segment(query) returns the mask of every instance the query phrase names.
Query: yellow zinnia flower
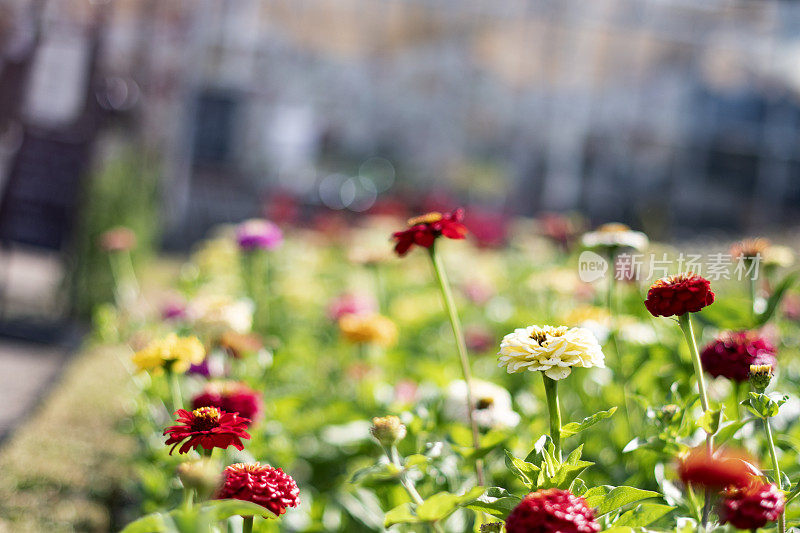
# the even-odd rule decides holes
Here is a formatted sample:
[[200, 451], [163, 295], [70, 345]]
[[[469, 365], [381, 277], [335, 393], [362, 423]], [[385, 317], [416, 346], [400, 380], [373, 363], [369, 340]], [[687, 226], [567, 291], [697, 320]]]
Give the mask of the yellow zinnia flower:
[[345, 339], [354, 343], [365, 343], [374, 344], [385, 347], [395, 344], [398, 335], [397, 328], [393, 322], [387, 317], [377, 314], [346, 314], [339, 319], [338, 324], [340, 331]]
[[200, 364], [205, 357], [205, 350], [203, 344], [195, 337], [179, 337], [173, 333], [166, 337], [152, 342], [143, 349], [136, 352], [132, 357], [133, 364], [141, 371], [152, 371], [159, 372], [166, 368], [174, 372], [184, 373], [192, 364]]

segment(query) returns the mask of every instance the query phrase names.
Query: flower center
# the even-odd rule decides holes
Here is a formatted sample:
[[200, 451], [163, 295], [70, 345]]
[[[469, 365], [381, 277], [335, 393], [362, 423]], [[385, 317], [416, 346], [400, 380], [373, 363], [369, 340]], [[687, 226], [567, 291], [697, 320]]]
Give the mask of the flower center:
[[610, 233], [625, 232], [630, 231], [630, 227], [624, 224], [618, 223], [608, 223], [599, 227], [596, 231], [603, 233]]
[[442, 213], [438, 212], [430, 212], [420, 216], [411, 218], [407, 222], [408, 226], [413, 226], [421, 224], [431, 224], [439, 221], [443, 219]]
[[226, 468], [227, 471], [235, 472], [241, 474], [258, 474], [262, 473], [268, 469], [270, 465], [262, 465], [257, 462], [252, 464], [244, 463], [238, 463], [231, 465]]
[[220, 418], [220, 410], [214, 407], [201, 407], [191, 412], [194, 417], [191, 427], [192, 431], [206, 431], [216, 427], [218, 427]]
[[490, 397], [479, 398], [476, 404], [476, 409], [481, 410], [488, 409], [494, 405], [494, 399]]
[[564, 326], [561, 326], [557, 328], [547, 326], [544, 328], [536, 328], [531, 332], [530, 337], [532, 340], [536, 341], [539, 346], [544, 346], [547, 341], [547, 337], [558, 337], [562, 336], [567, 332], [568, 328]]

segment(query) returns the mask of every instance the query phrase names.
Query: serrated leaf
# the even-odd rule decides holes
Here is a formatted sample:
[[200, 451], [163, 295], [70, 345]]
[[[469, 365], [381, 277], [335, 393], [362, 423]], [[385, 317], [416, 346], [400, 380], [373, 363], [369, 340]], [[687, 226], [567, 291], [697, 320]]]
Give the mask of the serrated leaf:
[[505, 463], [507, 467], [517, 478], [530, 488], [532, 487], [536, 478], [535, 474], [540, 470], [539, 467], [532, 463], [527, 462], [515, 457], [507, 449], [505, 452]]
[[613, 407], [605, 411], [600, 411], [590, 416], [585, 418], [579, 423], [575, 422], [569, 423], [561, 428], [561, 436], [565, 438], [579, 433], [603, 420], [611, 417], [616, 411], [618, 407]]
[[674, 509], [675, 507], [663, 504], [649, 503], [644, 503], [637, 506], [633, 509], [624, 513], [614, 522], [613, 526], [644, 527], [650, 525]]

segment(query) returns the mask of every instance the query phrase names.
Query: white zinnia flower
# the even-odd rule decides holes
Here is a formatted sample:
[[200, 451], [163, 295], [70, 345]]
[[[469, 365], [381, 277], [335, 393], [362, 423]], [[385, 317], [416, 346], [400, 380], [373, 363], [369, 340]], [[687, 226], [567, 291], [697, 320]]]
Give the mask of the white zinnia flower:
[[645, 234], [641, 232], [631, 230], [628, 226], [618, 223], [609, 223], [601, 226], [595, 231], [585, 233], [582, 238], [582, 242], [583, 246], [588, 248], [607, 247], [629, 247], [638, 250], [642, 250], [648, 246], [649, 240]]
[[221, 334], [228, 330], [232, 330], [244, 334], [251, 332], [254, 306], [250, 300], [244, 299], [235, 300], [225, 295], [206, 294], [195, 298], [188, 304], [187, 313], [197, 327], [211, 335]]
[[570, 374], [572, 367], [604, 367], [604, 354], [596, 338], [589, 329], [545, 326], [530, 326], [526, 328], [519, 328], [504, 337], [501, 343], [499, 354], [499, 366], [505, 366], [509, 374], [525, 371], [543, 371], [550, 379], [559, 380], [565, 378]]
[[[513, 410], [511, 395], [505, 388], [483, 380], [473, 379], [471, 390], [472, 399], [474, 403], [473, 416], [478, 426], [482, 428], [513, 428], [520, 422], [520, 415]], [[444, 416], [450, 420], [468, 422], [467, 397], [467, 389], [465, 381], [459, 380], [453, 382], [448, 386], [444, 403]]]

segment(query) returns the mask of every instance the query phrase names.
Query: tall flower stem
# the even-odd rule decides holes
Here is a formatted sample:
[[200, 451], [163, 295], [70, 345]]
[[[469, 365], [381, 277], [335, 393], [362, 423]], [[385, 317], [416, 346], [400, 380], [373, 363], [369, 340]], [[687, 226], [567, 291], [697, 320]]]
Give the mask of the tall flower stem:
[[[466, 384], [466, 392], [468, 419], [472, 434], [473, 446], [476, 452], [480, 447], [479, 433], [477, 423], [474, 417], [474, 412], [475, 405], [472, 394], [472, 381], [470, 367], [465, 340], [448, 279], [440, 257], [436, 252], [434, 244], [428, 250], [436, 277], [442, 294], [453, 332], [460, 361], [463, 377]], [[478, 484], [484, 486], [485, 480], [482, 461], [478, 459], [475, 466]]]
[[562, 462], [561, 431], [562, 424], [558, 394], [558, 382], [550, 378], [542, 371], [542, 376], [545, 389], [549, 413], [550, 435], [554, 445], [557, 459]]
[[242, 532], [245, 533], [252, 533], [254, 517], [252, 516], [244, 516], [243, 519], [243, 523]]
[[[383, 447], [386, 457], [395, 467], [400, 472], [399, 476], [399, 480], [401, 484], [411, 498], [417, 505], [421, 505], [424, 501], [418, 491], [417, 491], [413, 481], [408, 478], [401, 462], [399, 453], [396, 446], [392, 445], [390, 448]], [[440, 525], [435, 522], [431, 524], [432, 529], [437, 533], [442, 533], [443, 531]]]
[[[764, 418], [763, 421], [773, 467], [775, 482], [779, 490], [783, 491], [782, 482], [782, 475], [778, 461], [774, 439], [769, 418]], [[781, 533], [785, 533], [786, 525], [785, 513], [781, 513], [778, 523], [778, 531]]]
[[[704, 414], [710, 412], [710, 406], [707, 394], [702, 365], [693, 329], [691, 318], [689, 312], [679, 316], [679, 324], [684, 336], [690, 352], [699, 388], [701, 404]], [[706, 490], [702, 523], [704, 531], [706, 529], [710, 510], [710, 494], [708, 490]], [[710, 455], [713, 451], [713, 435], [709, 433], [706, 437], [707, 450]]]

